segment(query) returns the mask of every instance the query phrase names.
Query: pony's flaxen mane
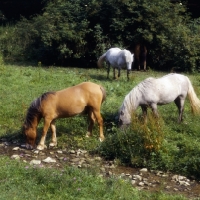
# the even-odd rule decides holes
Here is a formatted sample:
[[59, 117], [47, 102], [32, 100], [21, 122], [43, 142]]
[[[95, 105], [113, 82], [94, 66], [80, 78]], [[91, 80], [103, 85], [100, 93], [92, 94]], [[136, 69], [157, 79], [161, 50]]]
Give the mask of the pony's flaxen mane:
[[43, 94], [39, 97], [40, 98], [35, 99], [31, 104], [27, 112], [26, 119], [25, 118], [25, 123], [24, 123], [27, 127], [31, 127], [32, 126], [32, 122], [35, 117], [40, 115], [41, 114], [40, 110], [41, 102], [47, 98], [50, 94], [55, 94], [55, 92], [47, 92]]

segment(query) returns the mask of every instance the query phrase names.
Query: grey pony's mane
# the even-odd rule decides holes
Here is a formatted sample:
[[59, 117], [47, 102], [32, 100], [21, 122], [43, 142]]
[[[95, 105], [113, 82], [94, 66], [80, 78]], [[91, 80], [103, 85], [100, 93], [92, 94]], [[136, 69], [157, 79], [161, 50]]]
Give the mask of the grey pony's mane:
[[127, 62], [133, 62], [133, 56], [129, 50], [125, 49], [121, 50], [119, 53], [120, 55], [124, 55], [126, 63]]
[[124, 100], [120, 109], [121, 110], [126, 114], [131, 116], [132, 113], [136, 110], [139, 105], [141, 97], [142, 98], [146, 95], [146, 91], [148, 91], [148, 89], [151, 89], [155, 87], [155, 78], [150, 77], [146, 79], [133, 88], [126, 96]]
[[33, 119], [39, 115], [41, 115], [40, 106], [41, 108], [41, 102], [46, 99], [49, 95], [50, 94], [55, 94], [55, 92], [47, 92], [43, 94], [42, 94], [39, 98], [35, 99], [31, 104], [27, 112], [26, 117], [24, 124], [28, 127], [31, 127], [32, 125]]

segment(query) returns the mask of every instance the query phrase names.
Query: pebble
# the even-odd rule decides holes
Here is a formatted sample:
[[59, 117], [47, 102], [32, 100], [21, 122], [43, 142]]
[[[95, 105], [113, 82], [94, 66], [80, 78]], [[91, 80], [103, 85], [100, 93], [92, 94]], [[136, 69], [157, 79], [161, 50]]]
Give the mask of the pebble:
[[76, 153], [75, 150], [70, 150], [70, 154], [75, 154]]
[[41, 160], [31, 160], [30, 163], [32, 165], [40, 165], [41, 164]]
[[144, 183], [143, 182], [139, 182], [138, 185], [140, 186], [144, 186]]
[[11, 158], [14, 159], [19, 160], [20, 158], [20, 156], [18, 155], [12, 155]]
[[136, 184], [136, 181], [135, 180], [131, 180], [131, 184], [134, 185]]
[[56, 161], [56, 160], [49, 157], [45, 158], [47, 159], [42, 160], [43, 162], [48, 163], [55, 163]]
[[39, 150], [37, 150], [33, 151], [34, 154], [38, 154], [39, 152]]
[[133, 175], [133, 179], [138, 179], [140, 182], [142, 179], [143, 178], [139, 175]]
[[17, 147], [15, 147], [11, 150], [16, 151], [20, 149], [21, 148]]
[[146, 168], [142, 168], [141, 170], [140, 168], [140, 172], [147, 172], [149, 170]]

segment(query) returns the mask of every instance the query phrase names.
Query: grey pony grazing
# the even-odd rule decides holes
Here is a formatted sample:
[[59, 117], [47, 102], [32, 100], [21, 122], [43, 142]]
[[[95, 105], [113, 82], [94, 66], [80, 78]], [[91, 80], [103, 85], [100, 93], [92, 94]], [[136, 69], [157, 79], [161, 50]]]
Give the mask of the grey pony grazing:
[[131, 124], [131, 116], [134, 111], [140, 106], [141, 106], [144, 117], [146, 120], [147, 111], [147, 107], [150, 107], [155, 115], [158, 116], [157, 105], [164, 105], [170, 103], [174, 101], [178, 108], [179, 112], [178, 122], [181, 122], [183, 118], [184, 103], [187, 96], [188, 95], [193, 114], [194, 113], [200, 113], [200, 102], [188, 77], [180, 74], [176, 74], [172, 73], [156, 79], [151, 77], [146, 79], [133, 88], [126, 96], [119, 110], [119, 121], [120, 125]]

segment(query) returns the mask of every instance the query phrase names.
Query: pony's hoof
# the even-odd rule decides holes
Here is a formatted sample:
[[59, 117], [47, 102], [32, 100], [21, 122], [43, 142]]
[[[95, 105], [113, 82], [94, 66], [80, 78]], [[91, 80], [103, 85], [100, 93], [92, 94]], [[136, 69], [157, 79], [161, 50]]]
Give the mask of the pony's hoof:
[[99, 138], [100, 142], [103, 142], [105, 138]]
[[91, 135], [90, 133], [87, 133], [85, 137], [89, 138]]
[[57, 143], [53, 143], [53, 142], [49, 144], [49, 147], [53, 147], [57, 146]]
[[40, 143], [37, 147], [38, 150], [43, 150], [48, 147], [45, 145], [41, 145]]

